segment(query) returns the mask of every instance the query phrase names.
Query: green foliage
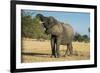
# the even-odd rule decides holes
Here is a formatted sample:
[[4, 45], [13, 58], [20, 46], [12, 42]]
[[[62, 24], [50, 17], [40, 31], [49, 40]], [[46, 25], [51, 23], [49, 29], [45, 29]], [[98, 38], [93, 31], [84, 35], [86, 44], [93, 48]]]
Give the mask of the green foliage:
[[78, 33], [76, 33], [74, 37], [74, 41], [83, 42], [89, 42], [90, 40], [88, 36], [86, 35], [81, 35]]
[[50, 37], [51, 36], [47, 36], [44, 32], [43, 27], [41, 24], [40, 25], [38, 19], [32, 17], [31, 13], [32, 15], [32, 13], [27, 12], [29, 13], [22, 11], [21, 14], [21, 23], [22, 27], [21, 25], [22, 30], [21, 35], [22, 33], [22, 37], [32, 38], [35, 39], [49, 39]]

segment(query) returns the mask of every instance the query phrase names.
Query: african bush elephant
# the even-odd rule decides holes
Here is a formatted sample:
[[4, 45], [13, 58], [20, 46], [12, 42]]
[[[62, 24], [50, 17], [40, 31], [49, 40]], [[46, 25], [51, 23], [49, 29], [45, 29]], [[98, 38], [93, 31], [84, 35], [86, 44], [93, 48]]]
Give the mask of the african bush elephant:
[[72, 41], [73, 39], [74, 33], [73, 29], [69, 24], [65, 24], [61, 22], [60, 22], [53, 17], [52, 16], [48, 17], [44, 16], [41, 14], [37, 14], [36, 17], [37, 18], [40, 20], [41, 24], [43, 24], [44, 28], [46, 29], [45, 32], [47, 34], [51, 34], [51, 42], [52, 56], [51, 54], [52, 58], [54, 55], [55, 58], [60, 57], [59, 49], [60, 45], [67, 45], [67, 49], [64, 55], [65, 57], [67, 53], [67, 55], [72, 55], [73, 53]]

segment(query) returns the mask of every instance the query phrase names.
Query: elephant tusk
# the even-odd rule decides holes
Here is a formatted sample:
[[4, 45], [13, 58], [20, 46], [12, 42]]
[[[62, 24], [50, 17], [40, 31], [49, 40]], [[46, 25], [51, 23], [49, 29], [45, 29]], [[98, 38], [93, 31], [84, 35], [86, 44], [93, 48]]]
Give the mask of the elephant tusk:
[[41, 21], [38, 23], [42, 24], [45, 23]]

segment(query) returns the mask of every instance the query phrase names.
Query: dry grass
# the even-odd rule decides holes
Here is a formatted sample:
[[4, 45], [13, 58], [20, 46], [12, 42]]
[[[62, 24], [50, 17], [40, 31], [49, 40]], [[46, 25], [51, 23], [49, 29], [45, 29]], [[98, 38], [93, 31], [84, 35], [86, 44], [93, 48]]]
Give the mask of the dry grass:
[[[22, 63], [27, 63], [36, 62], [40, 62], [55, 61], [68, 61], [72, 60], [70, 61], [74, 60], [72, 61], [77, 60], [85, 60], [90, 59], [90, 44], [88, 43], [80, 42], [82, 43], [77, 42], [73, 42], [74, 54], [73, 56], [69, 56], [63, 57], [62, 56], [59, 58], [51, 58], [50, 56], [51, 52], [50, 41], [39, 41], [32, 39], [23, 39], [22, 42], [22, 54], [21, 52], [22, 58]], [[61, 45], [60, 48], [60, 54], [63, 55], [64, 55], [65, 51], [67, 48], [66, 46]]]

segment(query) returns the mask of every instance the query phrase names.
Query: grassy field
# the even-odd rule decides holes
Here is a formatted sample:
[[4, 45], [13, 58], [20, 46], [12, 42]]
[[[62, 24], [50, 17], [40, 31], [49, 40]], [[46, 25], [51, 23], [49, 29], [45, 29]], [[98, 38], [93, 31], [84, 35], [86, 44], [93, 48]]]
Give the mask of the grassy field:
[[22, 59], [21, 57], [22, 63], [26, 63], [39, 62], [43, 62], [58, 61], [68, 61], [72, 60], [70, 61], [81, 60], [86, 60], [90, 59], [90, 44], [89, 43], [79, 42], [73, 42], [74, 55], [72, 56], [68, 56], [64, 57], [61, 55], [64, 55], [65, 51], [67, 48], [66, 46], [61, 45], [60, 47], [60, 51], [61, 57], [59, 58], [52, 58], [50, 57], [51, 53], [50, 41], [45, 40], [47, 41], [40, 41], [33, 39], [24, 39], [26, 38], [22, 39], [22, 50], [21, 55]]

